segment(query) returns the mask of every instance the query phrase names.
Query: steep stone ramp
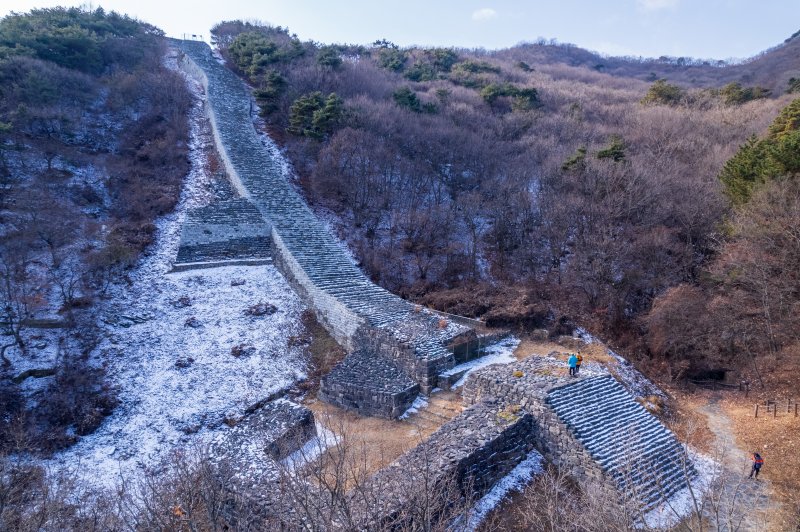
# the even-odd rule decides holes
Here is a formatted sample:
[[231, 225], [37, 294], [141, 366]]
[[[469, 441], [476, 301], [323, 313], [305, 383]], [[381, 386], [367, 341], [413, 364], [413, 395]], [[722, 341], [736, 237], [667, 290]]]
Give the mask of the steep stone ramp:
[[579, 377], [568, 376], [563, 362], [549, 357], [531, 357], [523, 361], [508, 365], [494, 365], [477, 371], [468, 377], [463, 393], [466, 404], [475, 403], [487, 398], [497, 398], [519, 406], [534, 415], [535, 421], [531, 437], [536, 448], [550, 461], [578, 478], [600, 481], [608, 486], [610, 492], [619, 492], [648, 509], [668, 500], [696, 477], [696, 471], [674, 434], [647, 410], [612, 376], [600, 369], [583, 368]]
[[[285, 178], [279, 162], [265, 147], [253, 126], [251, 97], [246, 85], [212, 56], [210, 48], [203, 42], [172, 40], [172, 45], [184, 53], [181, 65], [205, 86], [208, 101], [207, 108], [218, 151], [238, 193], [253, 203], [269, 225], [273, 260], [295, 289], [313, 308], [319, 320], [334, 337], [352, 353], [363, 352], [373, 357], [383, 357], [398, 367], [425, 393], [435, 387], [438, 374], [454, 365], [452, 345], [472, 340], [476, 334], [469, 327], [444, 319], [425, 309], [420, 308], [375, 285], [358, 269], [308, 207], [303, 199]], [[369, 403], [370, 397], [363, 393], [362, 403], [351, 403], [349, 408], [364, 409], [389, 417], [394, 416], [397, 409], [385, 410]], [[323, 381], [323, 386], [347, 387], [350, 383], [334, 375]]]
[[670, 498], [676, 492], [687, 487], [687, 479], [694, 477], [694, 471], [686, 461], [682, 446], [671, 432], [640, 404], [634, 400], [623, 386], [610, 375], [587, 379], [550, 390], [545, 401], [606, 473], [611, 476], [623, 492], [631, 495], [648, 506]]

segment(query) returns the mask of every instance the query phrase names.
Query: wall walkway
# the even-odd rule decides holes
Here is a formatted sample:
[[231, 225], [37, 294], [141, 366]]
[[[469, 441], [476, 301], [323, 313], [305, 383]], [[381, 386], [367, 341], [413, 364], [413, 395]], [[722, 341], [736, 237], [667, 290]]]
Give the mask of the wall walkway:
[[[321, 396], [334, 404], [387, 417], [395, 417], [411, 404], [417, 390], [427, 393], [436, 386], [439, 374], [454, 366], [453, 347], [475, 339], [475, 332], [468, 327], [418, 307], [374, 284], [357, 268], [287, 180], [278, 161], [266, 150], [253, 125], [251, 94], [241, 80], [212, 56], [210, 48], [203, 42], [172, 40], [171, 44], [184, 54], [180, 62], [183, 68], [203, 84], [207, 97], [206, 109], [211, 123], [217, 150], [239, 195], [250, 202], [262, 215], [268, 225], [273, 262], [314, 311], [321, 324], [358, 359], [344, 363], [323, 379]], [[374, 391], [355, 384], [366, 380], [377, 386], [387, 385], [393, 398], [376, 400]], [[396, 391], [395, 369], [408, 377], [405, 390]], [[379, 370], [369, 367], [371, 359]]]

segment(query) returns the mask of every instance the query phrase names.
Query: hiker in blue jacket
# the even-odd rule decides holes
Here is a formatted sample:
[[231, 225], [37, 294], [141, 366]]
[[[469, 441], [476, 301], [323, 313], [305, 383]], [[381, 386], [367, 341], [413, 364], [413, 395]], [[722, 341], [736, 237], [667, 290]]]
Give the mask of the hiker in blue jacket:
[[578, 360], [575, 354], [571, 354], [571, 355], [568, 360], [569, 370], [569, 375], [572, 376], [576, 376], [577, 374], [577, 360]]

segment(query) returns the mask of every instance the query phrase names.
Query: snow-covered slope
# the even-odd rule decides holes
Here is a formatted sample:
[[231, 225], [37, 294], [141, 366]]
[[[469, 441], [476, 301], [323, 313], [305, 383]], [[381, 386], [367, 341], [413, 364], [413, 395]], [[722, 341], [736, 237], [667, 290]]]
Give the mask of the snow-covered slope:
[[[120, 405], [95, 433], [53, 458], [57, 464], [76, 466], [94, 483], [113, 484], [121, 473], [129, 475], [142, 466], [153, 465], [177, 446], [210, 439], [227, 427], [222, 420], [240, 416], [247, 407], [290, 385], [305, 374], [301, 348], [288, 346], [289, 337], [298, 335], [303, 304], [272, 265], [227, 267], [169, 274], [177, 252], [181, 225], [188, 210], [214, 202], [204, 161], [212, 139], [203, 124], [201, 91], [195, 86], [196, 104], [192, 112], [192, 168], [176, 212], [158, 221], [157, 243], [129, 276], [130, 283], [110, 287], [107, 301], [98, 306], [105, 337], [93, 356], [96, 363], [106, 365], [110, 383], [119, 389]], [[278, 310], [263, 316], [251, 316], [244, 311], [257, 303], [270, 303]], [[232, 349], [240, 345], [236, 356]]]

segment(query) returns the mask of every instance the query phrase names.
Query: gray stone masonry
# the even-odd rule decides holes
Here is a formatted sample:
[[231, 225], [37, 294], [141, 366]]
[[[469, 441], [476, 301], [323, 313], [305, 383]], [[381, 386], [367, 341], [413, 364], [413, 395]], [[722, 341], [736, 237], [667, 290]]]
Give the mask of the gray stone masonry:
[[323, 377], [319, 397], [323, 400], [364, 414], [388, 418], [396, 418], [404, 412], [419, 394], [419, 385], [389, 360], [373, 356], [363, 351], [357, 351], [349, 355], [327, 375]]
[[421, 523], [413, 522], [418, 513], [410, 509], [425, 504], [423, 499], [444, 498], [433, 503], [457, 504], [482, 497], [500, 479], [506, 475], [526, 457], [531, 448], [527, 436], [532, 429], [533, 417], [527, 412], [511, 407], [500, 401], [486, 401], [470, 407], [439, 429], [428, 439], [370, 478], [366, 488], [375, 487], [370, 511], [360, 511], [356, 508], [362, 503], [360, 494], [352, 494], [353, 514], [367, 515], [369, 520], [361, 529], [385, 529], [422, 530]]
[[[435, 387], [438, 374], [454, 365], [453, 349], [455, 344], [468, 340], [476, 334], [470, 328], [412, 304], [374, 284], [356, 267], [285, 177], [278, 161], [267, 151], [253, 126], [251, 96], [246, 86], [212, 56], [210, 48], [203, 42], [171, 40], [172, 45], [185, 54], [181, 60], [182, 67], [205, 86], [208, 104], [206, 108], [220, 157], [239, 194], [253, 203], [271, 227], [272, 256], [276, 266], [315, 312], [320, 323], [349, 351], [365, 351], [374, 358], [384, 357], [417, 383], [425, 394]], [[366, 411], [382, 411], [382, 406], [365, 404], [341, 405]], [[339, 394], [322, 392], [325, 397], [334, 402]], [[368, 346], [359, 344], [364, 338], [377, 339]], [[336, 384], [335, 379], [326, 379], [326, 385]]]
[[271, 262], [270, 228], [258, 209], [248, 200], [242, 198], [215, 202], [207, 206], [189, 211], [182, 226], [179, 247], [173, 271], [233, 263], [262, 264]]
[[313, 413], [309, 409], [284, 399], [276, 399], [264, 405], [245, 417], [209, 446], [212, 460], [218, 463], [224, 461], [248, 489], [257, 490], [277, 478], [279, 470], [275, 462], [285, 458], [299, 449], [307, 442], [317, 436]]
[[531, 436], [533, 444], [548, 460], [580, 479], [592, 479], [602, 483], [649, 508], [683, 488], [697, 473], [686, 460], [682, 447], [673, 434], [629, 394], [625, 388], [608, 373], [595, 371], [574, 378], [564, 375], [564, 363], [550, 357], [532, 357], [514, 364], [489, 366], [470, 375], [464, 387], [463, 396], [466, 403], [473, 403], [488, 397], [497, 398], [519, 406], [532, 414], [535, 420]]

